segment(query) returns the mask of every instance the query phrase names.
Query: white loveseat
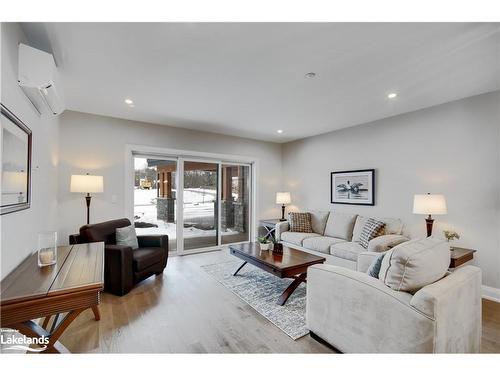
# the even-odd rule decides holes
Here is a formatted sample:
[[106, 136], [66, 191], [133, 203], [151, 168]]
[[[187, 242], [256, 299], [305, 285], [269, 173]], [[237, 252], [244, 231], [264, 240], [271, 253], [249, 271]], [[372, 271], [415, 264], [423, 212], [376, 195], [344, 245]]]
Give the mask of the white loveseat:
[[355, 270], [358, 256], [363, 251], [376, 252], [382, 252], [405, 241], [409, 241], [407, 237], [403, 236], [403, 224], [401, 220], [389, 218], [377, 218], [385, 223], [384, 234], [371, 240], [366, 249], [360, 245], [360, 237], [363, 226], [368, 218], [355, 214], [350, 214], [333, 211], [318, 211], [310, 210], [311, 218], [313, 233], [290, 232], [288, 222], [283, 222], [276, 224], [275, 239], [287, 246], [325, 257], [326, 263], [340, 266]]

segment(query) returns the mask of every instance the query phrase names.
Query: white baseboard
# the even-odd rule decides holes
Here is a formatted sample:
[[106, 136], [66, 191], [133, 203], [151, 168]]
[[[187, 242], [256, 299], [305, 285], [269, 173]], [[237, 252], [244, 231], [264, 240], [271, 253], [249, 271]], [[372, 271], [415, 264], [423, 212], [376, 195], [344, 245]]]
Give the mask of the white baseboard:
[[482, 297], [486, 299], [500, 303], [500, 289], [491, 287], [489, 286], [483, 285], [482, 288]]

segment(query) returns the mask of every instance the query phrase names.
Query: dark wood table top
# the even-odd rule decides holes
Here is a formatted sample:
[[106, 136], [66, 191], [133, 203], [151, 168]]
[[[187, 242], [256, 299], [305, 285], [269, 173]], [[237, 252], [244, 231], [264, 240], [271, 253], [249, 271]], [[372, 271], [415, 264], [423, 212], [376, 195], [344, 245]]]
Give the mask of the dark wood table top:
[[0, 290], [0, 301], [2, 305], [37, 299], [45, 297], [91, 289], [102, 289], [104, 285], [104, 242], [91, 243], [66, 246], [59, 246], [57, 250], [57, 264], [40, 268], [37, 263], [37, 253], [31, 254], [26, 259], [1, 281]]
[[230, 249], [233, 254], [236, 253], [243, 257], [248, 258], [277, 270], [284, 271], [291, 269], [295, 269], [298, 267], [306, 267], [314, 264], [323, 263], [327, 260], [326, 259], [315, 255], [298, 250], [283, 245], [283, 254], [275, 254], [270, 250], [261, 252], [259, 243], [251, 242], [253, 243], [249, 243], [234, 245], [230, 245]]

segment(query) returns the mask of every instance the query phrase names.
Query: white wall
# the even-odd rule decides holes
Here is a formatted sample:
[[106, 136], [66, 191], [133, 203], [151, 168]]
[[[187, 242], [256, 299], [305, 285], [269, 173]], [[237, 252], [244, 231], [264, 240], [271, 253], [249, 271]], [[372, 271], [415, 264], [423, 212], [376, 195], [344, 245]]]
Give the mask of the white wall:
[[[67, 241], [68, 234], [75, 233], [81, 225], [85, 224], [86, 216], [85, 201], [82, 194], [69, 193], [70, 175], [87, 173], [104, 175], [104, 193], [93, 195], [91, 209], [91, 222], [95, 222], [128, 216], [125, 207], [125, 164], [125, 149], [127, 144], [142, 145], [158, 147], [254, 157], [258, 160], [258, 187], [257, 218], [269, 218], [278, 216], [279, 208], [275, 203], [275, 193], [281, 188], [281, 146], [277, 144], [158, 125], [142, 123], [126, 120], [76, 112], [67, 111], [61, 116], [60, 139], [59, 201], [59, 232], [63, 241]], [[112, 195], [116, 195], [116, 203], [112, 203]]]
[[37, 248], [37, 234], [42, 231], [57, 230], [56, 220], [57, 206], [57, 191], [58, 137], [58, 118], [41, 118], [17, 84], [18, 43], [27, 41], [18, 23], [1, 23], [1, 102], [27, 125], [32, 130], [33, 148], [32, 161], [33, 165], [32, 174], [32, 200], [30, 209], [4, 215], [1, 218], [1, 279], [29, 254]]
[[[425, 236], [424, 216], [412, 214], [413, 194], [418, 193], [442, 193], [447, 197], [448, 215], [435, 217], [434, 234], [442, 236], [442, 229], [455, 229], [462, 237], [456, 244], [477, 249], [474, 262], [482, 268], [484, 285], [500, 288], [500, 245], [499, 241], [500, 201], [500, 160], [499, 156], [500, 118], [499, 112], [500, 94], [495, 92], [453, 102], [285, 144], [283, 148], [283, 164], [285, 188], [291, 190], [293, 203], [301, 209], [320, 209], [401, 218], [406, 224], [407, 232], [413, 236]], [[376, 168], [376, 205], [371, 207], [330, 204], [330, 171]]]

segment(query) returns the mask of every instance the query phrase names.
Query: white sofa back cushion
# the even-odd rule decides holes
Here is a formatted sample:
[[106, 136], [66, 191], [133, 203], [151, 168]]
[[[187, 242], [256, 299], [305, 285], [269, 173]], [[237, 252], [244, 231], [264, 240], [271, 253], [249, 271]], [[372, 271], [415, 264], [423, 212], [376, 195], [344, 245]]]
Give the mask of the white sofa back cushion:
[[312, 228], [314, 233], [319, 233], [317, 234], [323, 235], [325, 230], [326, 225], [330, 212], [328, 211], [319, 211], [314, 210], [310, 211], [306, 211], [310, 213], [311, 217], [311, 222]]
[[357, 214], [338, 213], [334, 211], [330, 213], [327, 221], [325, 230], [324, 235], [326, 236], [338, 238], [343, 239], [347, 241], [351, 241], [353, 233], [353, 229]]
[[[400, 219], [388, 218], [382, 218], [372, 217], [375, 219], [383, 222], [386, 224], [381, 234], [394, 234], [401, 235], [403, 228], [403, 224]], [[357, 216], [353, 231], [352, 242], [359, 242], [361, 233], [366, 221], [370, 217], [360, 216]]]
[[445, 276], [449, 267], [450, 261], [450, 247], [448, 242], [430, 236], [429, 238], [405, 242], [388, 251], [383, 259], [379, 275], [379, 279], [386, 285], [392, 289], [397, 291], [414, 292], [425, 286], [435, 282]]

